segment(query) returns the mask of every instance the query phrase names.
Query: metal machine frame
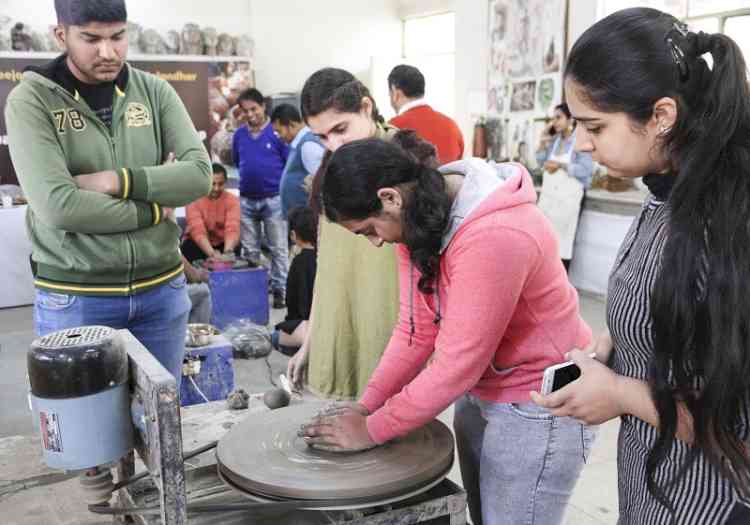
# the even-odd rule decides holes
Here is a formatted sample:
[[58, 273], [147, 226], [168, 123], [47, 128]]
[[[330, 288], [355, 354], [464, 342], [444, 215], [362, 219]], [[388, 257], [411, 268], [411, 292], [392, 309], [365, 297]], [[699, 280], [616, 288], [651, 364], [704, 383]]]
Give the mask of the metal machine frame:
[[[166, 525], [187, 525], [187, 519], [185, 479], [179, 397], [175, 379], [128, 330], [118, 331], [128, 352], [131, 393], [131, 412], [134, 418], [136, 451], [148, 470], [159, 494], [159, 504], [161, 508], [161, 524]], [[131, 452], [118, 462], [117, 471], [118, 480], [129, 479], [135, 472], [135, 454]], [[136, 505], [130, 487], [119, 490], [119, 497], [124, 505]]]

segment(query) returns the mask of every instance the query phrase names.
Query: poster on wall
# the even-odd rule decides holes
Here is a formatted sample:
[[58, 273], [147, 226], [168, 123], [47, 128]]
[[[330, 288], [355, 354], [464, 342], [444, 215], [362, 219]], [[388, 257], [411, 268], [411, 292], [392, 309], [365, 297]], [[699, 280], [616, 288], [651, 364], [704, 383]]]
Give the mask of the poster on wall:
[[513, 83], [510, 107], [510, 112], [522, 112], [533, 111], [535, 105], [536, 81], [525, 81], [523, 82]]
[[[236, 100], [241, 91], [255, 85], [250, 62], [228, 57], [226, 61], [217, 61], [213, 58], [207, 61], [191, 60], [187, 61], [176, 58], [161, 60], [135, 60], [129, 62], [132, 66], [152, 73], [167, 81], [173, 86], [185, 105], [195, 127], [211, 155], [213, 161], [229, 164], [231, 160], [231, 135], [244, 118], [236, 106]], [[9, 56], [0, 58], [0, 107], [4, 108], [7, 96], [21, 79], [22, 73], [28, 66], [39, 66], [49, 62], [52, 58], [16, 58]], [[0, 112], [0, 184], [17, 184], [17, 179], [10, 158], [7, 142], [7, 131], [3, 112]]]
[[506, 120], [499, 118], [493, 118], [491, 117], [487, 119], [485, 124], [487, 135], [488, 157], [491, 159], [502, 159], [507, 157]]
[[535, 165], [534, 156], [538, 143], [538, 137], [533, 135], [538, 122], [550, 117], [554, 106], [560, 103], [562, 96], [562, 69], [564, 64], [567, 0], [489, 0], [489, 46], [487, 103], [488, 119], [502, 121], [502, 126], [492, 125], [503, 130], [502, 146], [503, 157], [493, 157], [497, 160], [528, 160], [528, 165]]

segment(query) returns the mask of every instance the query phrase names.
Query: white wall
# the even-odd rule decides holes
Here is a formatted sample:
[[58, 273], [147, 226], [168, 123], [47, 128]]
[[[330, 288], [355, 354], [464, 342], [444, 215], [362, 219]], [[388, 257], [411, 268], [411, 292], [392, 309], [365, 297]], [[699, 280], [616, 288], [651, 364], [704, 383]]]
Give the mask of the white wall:
[[398, 12], [398, 2], [394, 0], [327, 0], [323, 2], [306, 0], [252, 0], [251, 33], [256, 42], [256, 55], [257, 59], [256, 82], [262, 92], [272, 93], [286, 91], [299, 91], [307, 77], [316, 70], [326, 66], [340, 67], [347, 70], [368, 84], [371, 56], [401, 56], [402, 25]]
[[165, 31], [171, 29], [180, 29], [186, 23], [191, 22], [196, 23], [202, 27], [210, 26], [216, 28], [220, 32], [226, 32], [233, 35], [246, 34], [253, 35], [250, 30], [251, 14], [251, 0], [169, 0], [165, 1], [141, 0], [127, 0], [129, 19], [146, 27], [151, 27], [160, 31]]
[[[128, 16], [130, 20], [143, 26], [165, 32], [171, 29], [181, 29], [185, 23], [193, 22], [203, 26], [213, 26], [220, 32], [227, 32], [233, 34], [249, 33], [251, 14], [251, 0], [227, 0], [197, 1], [173, 0], [155, 2], [151, 0], [127, 0]], [[19, 21], [29, 24], [36, 30], [46, 30], [47, 26], [56, 24], [53, 0], [1, 0], [0, 5], [0, 16], [5, 15], [10, 16], [14, 21]]]
[[[467, 145], [467, 154], [471, 155], [471, 147], [475, 118], [471, 111], [478, 105], [484, 106], [482, 100], [486, 99], [487, 81], [487, 65], [489, 44], [488, 39], [489, 0], [461, 0], [453, 2], [456, 15], [456, 120], [461, 128]], [[583, 31], [596, 21], [597, 11], [597, 0], [569, 0], [569, 22], [568, 26], [569, 46], [573, 44]]]
[[[327, 0], [320, 2], [305, 0], [172, 0], [156, 2], [149, 0], [127, 0], [129, 20], [158, 30], [179, 29], [188, 21], [204, 26], [213, 26], [220, 32], [235, 34], [249, 33], [256, 41], [256, 85], [265, 94], [300, 90], [306, 78], [314, 71], [325, 66], [335, 66], [347, 69], [364, 81], [368, 82], [371, 57], [376, 56], [396, 57], [401, 55], [402, 26], [398, 0]], [[28, 23], [36, 30], [43, 30], [56, 23], [52, 0], [0, 0], [0, 16], [6, 15], [17, 21]]]
[[456, 23], [455, 44], [455, 71], [456, 75], [455, 88], [456, 97], [455, 108], [455, 119], [462, 131], [466, 145], [465, 155], [471, 156], [472, 147], [474, 119], [471, 115], [471, 106], [476, 104], [470, 100], [479, 98], [480, 103], [486, 104], [488, 49], [488, 20], [489, 4], [488, 0], [462, 0], [455, 2], [455, 19]]
[[399, 0], [399, 14], [402, 18], [406, 18], [424, 16], [446, 12], [455, 10], [454, 5], [457, 0]]
[[[471, 110], [486, 98], [488, 35], [488, 0], [327, 0], [320, 2], [305, 0], [216, 0], [196, 1], [172, 0], [155, 3], [150, 0], [127, 0], [131, 20], [161, 30], [180, 27], [187, 22], [195, 22], [202, 26], [211, 25], [222, 31], [233, 33], [248, 33], [256, 40], [256, 82], [260, 90], [268, 94], [286, 91], [299, 91], [309, 74], [322, 67], [330, 65], [347, 69], [369, 84], [386, 81], [369, 75], [372, 57], [400, 57], [402, 52], [402, 18], [452, 10], [456, 13], [455, 116], [469, 145], [472, 139], [474, 118]], [[0, 14], [29, 23], [38, 30], [55, 23], [52, 0], [1, 0]], [[597, 19], [597, 0], [570, 0], [569, 37], [570, 44]], [[379, 105], [385, 106], [388, 101], [378, 98]]]
[[19, 21], [30, 25], [37, 30], [46, 30], [48, 26], [56, 24], [56, 20], [53, 1], [38, 1], [18, 0], [3, 0], [0, 4], [0, 17], [7, 16], [11, 18], [14, 23]]
[[570, 0], [569, 12], [568, 35], [568, 51], [582, 33], [597, 21], [599, 5], [598, 0]]

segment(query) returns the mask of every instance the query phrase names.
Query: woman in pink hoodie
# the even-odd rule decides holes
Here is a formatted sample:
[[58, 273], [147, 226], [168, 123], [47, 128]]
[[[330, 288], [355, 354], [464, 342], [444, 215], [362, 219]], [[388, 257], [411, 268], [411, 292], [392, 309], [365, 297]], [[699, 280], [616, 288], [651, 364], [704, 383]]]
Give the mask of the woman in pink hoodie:
[[554, 416], [529, 401], [529, 391], [539, 389], [545, 367], [561, 362], [566, 351], [587, 346], [592, 333], [579, 315], [577, 296], [560, 261], [552, 227], [535, 205], [536, 196], [530, 176], [521, 165], [508, 164], [496, 169], [477, 159], [449, 163], [438, 171], [421, 165], [398, 147], [373, 138], [344, 145], [333, 155], [323, 183], [323, 201], [327, 218], [379, 246], [396, 242], [400, 276], [400, 316], [390, 342], [360, 401], [317, 419], [302, 430], [307, 442], [355, 450], [381, 444], [424, 425], [456, 401], [454, 423], [464, 487], [468, 494], [473, 524], [559, 524], [591, 442], [590, 430], [570, 418]]

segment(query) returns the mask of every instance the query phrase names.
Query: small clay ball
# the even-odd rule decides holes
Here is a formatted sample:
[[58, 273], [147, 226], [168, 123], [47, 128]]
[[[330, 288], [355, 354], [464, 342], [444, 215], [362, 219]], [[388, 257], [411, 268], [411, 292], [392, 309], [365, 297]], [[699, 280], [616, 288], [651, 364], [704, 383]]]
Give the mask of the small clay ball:
[[271, 409], [275, 409], [283, 407], [288, 406], [290, 401], [290, 395], [284, 390], [280, 388], [275, 388], [277, 389], [270, 390], [265, 393], [263, 397], [263, 400], [266, 406]]
[[234, 410], [247, 409], [249, 406], [249, 395], [242, 389], [238, 389], [233, 392], [227, 397], [227, 405], [230, 410]]

